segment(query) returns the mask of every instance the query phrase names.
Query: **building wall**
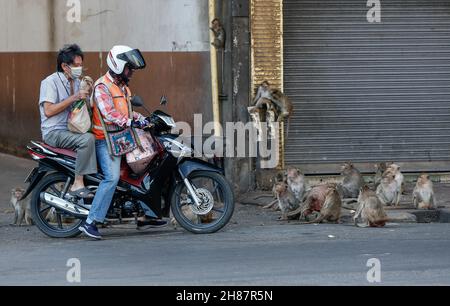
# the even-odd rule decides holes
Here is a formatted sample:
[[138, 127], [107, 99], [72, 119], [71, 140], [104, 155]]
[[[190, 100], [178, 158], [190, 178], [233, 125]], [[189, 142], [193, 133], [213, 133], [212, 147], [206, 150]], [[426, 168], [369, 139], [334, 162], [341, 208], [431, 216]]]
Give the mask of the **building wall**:
[[[251, 0], [251, 5], [250, 9], [251, 13], [251, 83], [252, 99], [256, 88], [265, 80], [269, 82], [273, 88], [277, 88], [283, 90], [284, 85], [283, 76], [283, 0]], [[276, 145], [278, 146], [279, 158], [278, 168], [284, 168], [284, 125], [280, 124], [280, 130], [279, 141]], [[259, 166], [265, 169], [265, 160], [259, 160]]]
[[282, 0], [251, 0], [251, 61], [252, 89], [256, 88], [262, 81], [267, 80], [276, 88], [283, 89], [283, 19]]
[[[38, 107], [40, 81], [56, 70], [56, 51], [67, 43], [78, 43], [86, 54], [85, 61], [86, 74], [96, 78], [107, 72], [105, 53], [115, 44], [123, 44], [138, 48], [142, 51], [148, 64], [145, 70], [137, 72], [131, 84], [131, 91], [142, 96], [148, 108], [153, 109], [159, 106], [160, 95], [167, 95], [169, 102], [169, 107], [162, 109], [173, 114], [176, 120], [192, 122], [194, 113], [204, 113], [204, 122], [212, 120], [210, 73], [208, 2], [204, 0], [132, 0], [126, 1], [112, 0], [0, 0], [0, 68], [0, 116], [0, 150], [14, 153], [23, 154], [26, 143], [31, 139], [40, 139], [40, 121]], [[81, 10], [80, 22], [68, 22], [67, 15], [71, 15], [79, 2]]]

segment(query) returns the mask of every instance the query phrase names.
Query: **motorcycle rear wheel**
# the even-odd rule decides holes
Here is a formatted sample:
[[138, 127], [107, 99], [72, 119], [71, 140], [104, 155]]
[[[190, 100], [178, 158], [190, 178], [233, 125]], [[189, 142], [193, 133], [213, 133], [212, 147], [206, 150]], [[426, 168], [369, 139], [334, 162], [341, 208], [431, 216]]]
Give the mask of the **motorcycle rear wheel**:
[[188, 178], [191, 183], [206, 200], [209, 204], [205, 205], [203, 213], [198, 211], [193, 205], [195, 205], [183, 182], [178, 183], [175, 188], [171, 198], [171, 210], [174, 217], [180, 226], [189, 231], [196, 234], [206, 234], [216, 232], [225, 226], [230, 220], [233, 214], [235, 205], [233, 192], [229, 183], [221, 174], [213, 172], [203, 171], [195, 171]]
[[53, 173], [44, 177], [34, 189], [31, 199], [31, 211], [33, 220], [38, 228], [46, 235], [53, 238], [69, 238], [78, 236], [81, 233], [78, 229], [83, 220], [75, 218], [51, 206], [41, 202], [40, 196], [41, 192], [48, 192], [58, 197], [61, 196], [62, 187], [66, 182], [68, 177], [66, 175], [59, 173]]

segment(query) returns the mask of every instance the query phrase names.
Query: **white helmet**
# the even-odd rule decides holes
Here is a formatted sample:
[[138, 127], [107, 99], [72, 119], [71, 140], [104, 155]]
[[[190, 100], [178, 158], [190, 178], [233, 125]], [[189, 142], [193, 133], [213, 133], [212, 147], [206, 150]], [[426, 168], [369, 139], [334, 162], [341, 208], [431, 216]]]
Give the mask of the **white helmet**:
[[133, 69], [142, 69], [146, 67], [145, 61], [141, 53], [138, 49], [133, 49], [127, 46], [118, 45], [113, 47], [110, 51], [107, 58], [107, 64], [111, 71], [119, 75], [123, 73], [124, 69], [127, 64]]

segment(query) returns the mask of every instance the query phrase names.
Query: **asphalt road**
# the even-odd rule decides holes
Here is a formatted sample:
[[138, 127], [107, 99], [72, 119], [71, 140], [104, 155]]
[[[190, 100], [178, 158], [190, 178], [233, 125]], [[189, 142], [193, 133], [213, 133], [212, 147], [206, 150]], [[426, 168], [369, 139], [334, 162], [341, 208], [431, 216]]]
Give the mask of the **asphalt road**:
[[[107, 230], [104, 241], [94, 241], [84, 238], [57, 240], [41, 237], [31, 240], [25, 236], [32, 230], [23, 228], [25, 238], [2, 244], [0, 250], [0, 285], [71, 285], [66, 277], [70, 267], [65, 266], [70, 258], [79, 259], [81, 285], [292, 285], [373, 285], [367, 281], [367, 273], [371, 267], [365, 266], [370, 258], [377, 258], [381, 264], [381, 285], [450, 285], [450, 224], [394, 224], [390, 223], [385, 229], [361, 229], [346, 225], [277, 225], [230, 228], [211, 235], [197, 235], [170, 229], [149, 231], [142, 233], [129, 229]], [[1, 227], [0, 240], [6, 231]]]
[[[215, 285], [442, 285], [450, 285], [450, 224], [434, 224], [390, 223], [383, 229], [362, 229], [344, 224], [299, 225], [294, 222], [286, 224], [276, 221], [277, 213], [266, 212], [255, 206], [238, 205], [231, 223], [220, 232], [209, 235], [196, 235], [180, 230], [169, 228], [139, 232], [131, 228], [107, 229], [102, 231], [106, 240], [94, 241], [83, 237], [63, 240], [47, 238], [35, 227], [12, 227], [8, 225], [12, 215], [0, 213], [0, 285], [196, 285], [200, 286]], [[35, 163], [0, 155], [0, 164], [3, 168], [0, 178], [1, 183], [0, 212], [6, 209], [9, 189], [19, 183]], [[374, 268], [366, 265], [371, 257], [380, 261], [380, 283], [370, 283], [367, 278], [368, 271]], [[80, 274], [73, 274], [73, 266], [66, 266], [70, 259], [79, 260]], [[71, 276], [79, 276], [80, 283], [70, 283], [66, 277]]]

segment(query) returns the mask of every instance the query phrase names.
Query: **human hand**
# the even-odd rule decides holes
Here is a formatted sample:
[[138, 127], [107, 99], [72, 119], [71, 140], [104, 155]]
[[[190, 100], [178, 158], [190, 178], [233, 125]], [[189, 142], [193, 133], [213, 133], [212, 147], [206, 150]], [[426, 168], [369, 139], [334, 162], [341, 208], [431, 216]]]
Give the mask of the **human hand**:
[[75, 103], [76, 102], [80, 100], [85, 100], [87, 98], [88, 94], [88, 92], [83, 90], [80, 90], [80, 91], [73, 95], [73, 99]]

